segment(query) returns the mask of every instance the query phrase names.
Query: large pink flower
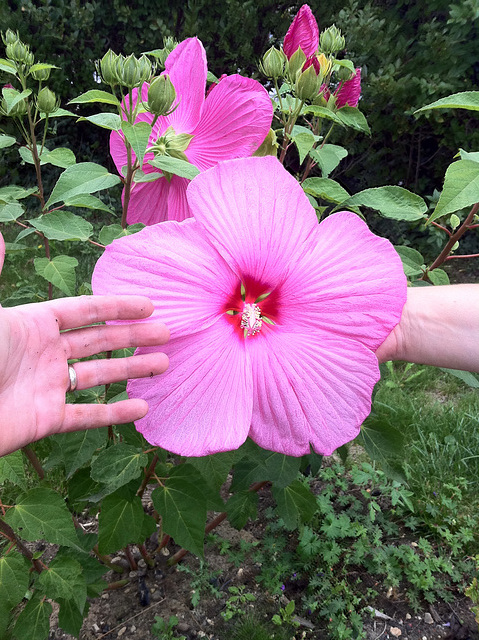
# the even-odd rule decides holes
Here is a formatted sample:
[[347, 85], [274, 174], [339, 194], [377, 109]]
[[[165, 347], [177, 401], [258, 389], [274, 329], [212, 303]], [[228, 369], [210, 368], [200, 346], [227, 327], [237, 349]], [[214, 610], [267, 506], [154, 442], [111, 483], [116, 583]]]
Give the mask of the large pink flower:
[[317, 22], [309, 6], [305, 4], [300, 8], [288, 30], [284, 38], [283, 47], [284, 53], [289, 60], [300, 47], [308, 59], [317, 52], [319, 44], [319, 31]]
[[95, 294], [141, 293], [153, 299], [156, 315], [169, 325], [172, 339], [164, 349], [170, 357], [170, 369], [160, 377], [129, 381], [129, 396], [145, 398], [151, 410], [136, 425], [149, 442], [185, 456], [200, 456], [239, 447], [248, 436], [266, 449], [296, 456], [308, 454], [311, 446], [319, 453], [330, 454], [339, 446], [355, 437], [370, 408], [372, 388], [380, 376], [375, 351], [399, 320], [406, 295], [406, 282], [399, 258], [389, 242], [372, 234], [359, 216], [345, 211], [329, 216], [319, 225], [314, 211], [297, 181], [272, 157], [227, 161], [196, 177], [188, 187], [187, 196], [194, 218], [180, 223], [172, 221], [148, 227], [137, 234], [113, 241], [97, 263], [92, 280]]
[[[266, 91], [257, 81], [237, 75], [226, 76], [205, 96], [207, 69], [206, 55], [202, 43], [196, 38], [190, 38], [179, 44], [167, 58], [165, 68], [176, 90], [178, 106], [171, 115], [159, 118], [154, 126], [150, 140], [151, 145], [171, 127], [175, 134], [189, 134], [193, 136], [185, 152], [187, 159], [202, 172], [223, 160], [249, 156], [260, 146], [270, 129], [272, 118], [272, 103]], [[128, 210], [128, 223], [141, 222], [151, 224], [169, 219], [181, 221], [191, 216], [186, 197], [186, 189], [190, 180], [173, 175], [170, 182], [165, 176], [153, 182], [136, 183], [133, 188]], [[110, 151], [119, 173], [128, 161], [122, 133], [112, 132], [110, 140]], [[147, 153], [142, 169], [145, 173], [160, 172], [147, 163], [154, 155]], [[154, 117], [151, 113], [141, 113], [137, 119], [152, 123]], [[148, 87], [145, 83], [141, 92], [142, 98], [146, 103]], [[132, 100], [137, 101], [138, 92], [135, 88]]]

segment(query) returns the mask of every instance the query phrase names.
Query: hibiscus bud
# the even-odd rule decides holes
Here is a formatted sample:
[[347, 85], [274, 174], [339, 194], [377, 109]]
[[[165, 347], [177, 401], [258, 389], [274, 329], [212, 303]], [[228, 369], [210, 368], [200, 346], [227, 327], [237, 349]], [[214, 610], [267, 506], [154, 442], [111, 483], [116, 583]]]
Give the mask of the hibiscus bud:
[[258, 157], [262, 157], [266, 156], [271, 155], [276, 157], [278, 145], [275, 131], [271, 128], [270, 130], [262, 143], [258, 148], [253, 154], [253, 156]]
[[166, 115], [168, 114], [176, 98], [176, 92], [172, 82], [171, 81], [169, 75], [163, 74], [153, 80], [148, 90], [148, 110], [157, 116]]
[[47, 114], [47, 115], [55, 111], [58, 107], [55, 94], [47, 87], [43, 87], [39, 92], [37, 98], [37, 106], [40, 112]]
[[143, 55], [139, 60], [132, 54], [126, 58], [120, 57], [117, 61], [116, 68], [120, 84], [129, 88], [129, 89], [140, 86], [150, 77], [152, 68], [151, 63], [147, 57]]
[[311, 65], [301, 73], [295, 84], [295, 94], [300, 100], [305, 101], [314, 99], [317, 95], [321, 85], [320, 77], [317, 75], [313, 65]]
[[104, 83], [114, 87], [119, 81], [116, 69], [116, 63], [118, 57], [110, 48], [100, 61], [96, 63], [97, 71], [101, 77]]
[[320, 34], [320, 48], [323, 52], [328, 53], [334, 53], [344, 49], [345, 45], [345, 40], [343, 35], [342, 37], [341, 31], [333, 24], [332, 26], [325, 30]]
[[33, 64], [33, 54], [30, 54], [29, 47], [19, 40], [14, 41], [6, 45], [6, 54], [9, 59], [19, 63], [29, 64]]
[[48, 80], [50, 76], [51, 69], [49, 68], [42, 68], [44, 69], [40, 69], [32, 70], [31, 73], [32, 77], [37, 81], [40, 82]]
[[8, 30], [4, 33], [2, 33], [2, 39], [5, 45], [12, 44], [19, 40], [19, 36], [18, 32], [15, 32], [10, 29], [6, 29]]
[[168, 56], [173, 50], [177, 45], [178, 43], [173, 37], [169, 36], [164, 38], [164, 48], [156, 53], [157, 60], [161, 68], [165, 68], [165, 62]]
[[265, 54], [259, 66], [261, 71], [266, 77], [276, 79], [283, 75], [285, 60], [284, 54], [273, 46]]
[[306, 61], [306, 56], [300, 46], [291, 57], [288, 62], [288, 72], [291, 82], [294, 83], [297, 75], [301, 70], [303, 66]]

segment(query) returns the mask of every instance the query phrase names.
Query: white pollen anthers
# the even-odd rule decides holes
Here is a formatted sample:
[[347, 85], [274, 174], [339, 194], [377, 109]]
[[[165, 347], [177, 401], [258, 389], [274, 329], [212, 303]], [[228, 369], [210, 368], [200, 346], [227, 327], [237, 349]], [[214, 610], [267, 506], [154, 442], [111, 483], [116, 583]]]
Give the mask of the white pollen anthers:
[[263, 323], [260, 306], [254, 303], [245, 303], [243, 309], [240, 326], [245, 332], [245, 337], [254, 335], [260, 331]]

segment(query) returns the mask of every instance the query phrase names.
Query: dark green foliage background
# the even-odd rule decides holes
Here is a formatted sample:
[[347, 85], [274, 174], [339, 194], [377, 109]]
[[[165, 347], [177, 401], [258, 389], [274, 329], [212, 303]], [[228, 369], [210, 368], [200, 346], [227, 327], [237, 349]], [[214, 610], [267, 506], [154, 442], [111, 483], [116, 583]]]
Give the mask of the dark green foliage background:
[[[469, 149], [478, 148], [479, 138], [474, 113], [457, 110], [453, 113], [433, 112], [417, 120], [411, 115], [414, 110], [441, 97], [458, 91], [478, 89], [479, 79], [479, 41], [477, 33], [479, 10], [476, 0], [467, 0], [451, 4], [450, 0], [421, 0], [417, 2], [379, 0], [375, 2], [334, 0], [327, 3], [311, 0], [310, 5], [322, 30], [334, 22], [347, 34], [347, 56], [363, 69], [363, 94], [360, 106], [371, 126], [372, 138], [350, 133], [352, 140], [341, 141], [351, 152], [335, 177], [353, 192], [366, 187], [397, 183], [425, 196], [440, 188], [444, 172], [461, 142], [468, 139]], [[30, 43], [38, 58], [63, 67], [53, 74], [50, 85], [65, 102], [91, 87], [94, 61], [110, 47], [116, 52], [137, 53], [163, 47], [163, 36], [172, 35], [179, 40], [198, 34], [207, 49], [209, 66], [215, 74], [240, 72], [247, 75], [257, 75], [256, 63], [270, 44], [279, 44], [301, 4], [272, 0], [172, 0], [104, 1], [62, 0], [3, 0], [0, 4], [0, 25], [19, 30], [22, 39]], [[58, 125], [59, 136], [66, 136], [79, 157], [106, 163], [108, 155], [107, 133], [90, 126], [71, 127], [67, 121]]]

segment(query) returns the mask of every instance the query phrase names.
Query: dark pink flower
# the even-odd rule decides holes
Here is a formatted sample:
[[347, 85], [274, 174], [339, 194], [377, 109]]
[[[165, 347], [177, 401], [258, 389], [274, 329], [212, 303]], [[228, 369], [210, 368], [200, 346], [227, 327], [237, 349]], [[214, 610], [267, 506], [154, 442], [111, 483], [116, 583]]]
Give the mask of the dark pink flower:
[[[190, 38], [179, 44], [166, 59], [165, 68], [176, 90], [178, 107], [168, 116], [159, 117], [155, 124], [150, 139], [151, 146], [169, 129], [170, 135], [189, 134], [193, 136], [184, 152], [187, 159], [201, 171], [206, 170], [222, 160], [249, 156], [260, 146], [270, 129], [273, 111], [271, 101], [266, 91], [257, 81], [237, 75], [228, 76], [222, 79], [205, 98], [207, 71], [206, 55], [202, 43], [196, 38]], [[191, 216], [186, 197], [186, 190], [189, 180], [173, 175], [169, 181], [165, 176], [153, 182], [136, 183], [132, 190], [127, 219], [129, 224], [140, 222], [151, 224], [169, 219], [182, 220]], [[122, 133], [112, 132], [110, 140], [110, 151], [119, 173], [127, 162], [127, 154]], [[141, 170], [146, 173], [161, 172], [147, 163], [153, 158], [153, 153], [147, 153]], [[152, 123], [154, 117], [151, 113], [140, 113], [136, 119]], [[148, 84], [144, 84], [141, 93], [143, 101], [147, 101]], [[133, 101], [138, 100], [138, 89], [133, 89]]]
[[355, 75], [340, 85], [334, 94], [336, 98], [336, 105], [339, 109], [344, 106], [357, 107], [361, 92], [361, 68], [356, 68]]
[[400, 259], [389, 242], [372, 234], [359, 216], [345, 211], [330, 216], [318, 225], [316, 214], [298, 182], [272, 156], [226, 161], [197, 176], [188, 187], [187, 196], [194, 218], [179, 223], [172, 221], [147, 227], [138, 233], [113, 241], [98, 261], [93, 276], [94, 294], [136, 293], [149, 296], [155, 305], [154, 317], [163, 320], [171, 329], [171, 341], [164, 348], [170, 359], [170, 368], [162, 376], [128, 382], [129, 396], [143, 398], [149, 403], [149, 413], [135, 425], [152, 444], [185, 456], [200, 456], [239, 447], [248, 436], [266, 449], [296, 456], [308, 454], [311, 444], [316, 452], [328, 454], [355, 437], [370, 408], [372, 390], [380, 375], [375, 351], [398, 322], [406, 297], [406, 281]]
[[319, 31], [316, 19], [308, 5], [303, 5], [295, 17], [284, 38], [283, 46], [283, 50], [288, 59], [301, 47], [304, 54], [309, 58], [315, 54], [319, 45]]

